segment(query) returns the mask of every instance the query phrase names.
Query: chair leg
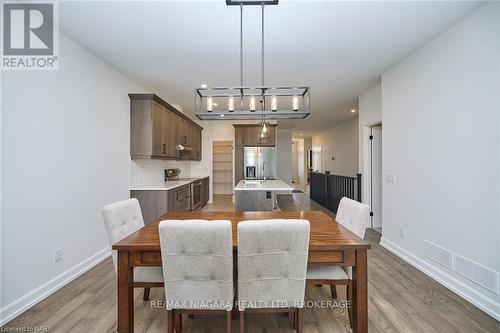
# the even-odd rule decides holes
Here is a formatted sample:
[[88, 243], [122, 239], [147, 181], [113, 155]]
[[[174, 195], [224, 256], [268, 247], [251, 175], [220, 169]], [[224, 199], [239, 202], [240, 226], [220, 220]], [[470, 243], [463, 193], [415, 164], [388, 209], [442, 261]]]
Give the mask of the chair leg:
[[232, 331], [232, 311], [227, 311], [226, 316], [226, 323], [227, 333], [231, 333]]
[[167, 324], [168, 326], [167, 333], [174, 333], [174, 315], [173, 310], [167, 310]]
[[174, 315], [174, 319], [175, 329], [176, 333], [181, 333], [182, 331], [182, 315], [181, 313], [177, 313]]
[[337, 299], [337, 293], [336, 286], [334, 285], [330, 285], [331, 292], [332, 296], [333, 299]]
[[144, 287], [143, 297], [143, 301], [148, 301], [149, 299], [150, 293], [150, 289], [151, 288], [147, 287], [145, 289]]
[[240, 311], [240, 327], [239, 331], [240, 333], [244, 333], [245, 328], [244, 321], [244, 310], [242, 311]]
[[349, 322], [351, 329], [352, 327], [353, 318], [352, 313], [352, 296], [353, 298], [352, 291], [352, 284], [349, 280], [346, 291], [347, 295], [347, 300], [349, 301], [348, 312]]
[[297, 308], [297, 333], [303, 333], [303, 309], [299, 308]]
[[294, 309], [293, 314], [293, 327], [296, 331], [297, 329], [297, 324], [298, 326], [297, 319], [298, 319], [297, 316], [297, 309]]

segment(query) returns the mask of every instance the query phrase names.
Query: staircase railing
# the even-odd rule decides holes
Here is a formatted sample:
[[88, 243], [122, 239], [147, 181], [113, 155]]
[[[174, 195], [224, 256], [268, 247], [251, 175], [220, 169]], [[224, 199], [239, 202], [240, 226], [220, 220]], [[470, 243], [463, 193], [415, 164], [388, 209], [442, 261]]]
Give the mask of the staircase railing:
[[328, 174], [326, 173], [311, 172], [310, 179], [310, 198], [334, 213], [337, 213], [338, 206], [342, 197], [347, 197], [361, 202], [362, 175], [358, 173], [355, 177]]

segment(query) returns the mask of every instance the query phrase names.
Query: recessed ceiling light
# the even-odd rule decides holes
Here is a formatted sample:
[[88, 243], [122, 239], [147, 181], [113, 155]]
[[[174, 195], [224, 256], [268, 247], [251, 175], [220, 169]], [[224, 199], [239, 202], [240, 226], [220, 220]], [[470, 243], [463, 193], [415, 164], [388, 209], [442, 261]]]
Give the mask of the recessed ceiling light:
[[352, 110], [349, 112], [354, 113], [358, 110], [354, 109], [350, 109]]
[[207, 84], [201, 84], [201, 88], [206, 89], [208, 87]]

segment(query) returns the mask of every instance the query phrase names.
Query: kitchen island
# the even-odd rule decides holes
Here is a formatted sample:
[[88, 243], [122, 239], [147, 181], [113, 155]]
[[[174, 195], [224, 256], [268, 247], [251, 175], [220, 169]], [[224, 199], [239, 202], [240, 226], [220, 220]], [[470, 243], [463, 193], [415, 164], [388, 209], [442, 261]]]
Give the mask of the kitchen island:
[[272, 211], [277, 208], [276, 193], [292, 193], [293, 187], [280, 180], [241, 180], [234, 189], [234, 199], [236, 211]]

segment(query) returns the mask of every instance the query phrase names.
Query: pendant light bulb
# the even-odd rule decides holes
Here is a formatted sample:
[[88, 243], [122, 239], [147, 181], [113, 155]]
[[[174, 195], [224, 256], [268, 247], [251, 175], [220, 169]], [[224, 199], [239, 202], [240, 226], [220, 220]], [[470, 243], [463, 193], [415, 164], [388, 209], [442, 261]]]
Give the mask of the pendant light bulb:
[[263, 124], [263, 130], [262, 128], [263, 133], [267, 133], [267, 126], [265, 122]]
[[271, 110], [274, 112], [278, 111], [277, 110], [277, 100], [276, 96], [272, 96], [271, 103]]
[[213, 110], [213, 101], [212, 97], [208, 97], [207, 100], [207, 112], [212, 112]]
[[234, 112], [234, 101], [233, 97], [229, 97], [228, 104], [228, 109], [230, 112]]
[[255, 97], [251, 97], [250, 100], [250, 106], [249, 104], [250, 111], [255, 112], [256, 108], [255, 99]]
[[298, 111], [299, 107], [299, 103], [298, 96], [293, 96], [292, 105], [293, 112], [294, 111]]

